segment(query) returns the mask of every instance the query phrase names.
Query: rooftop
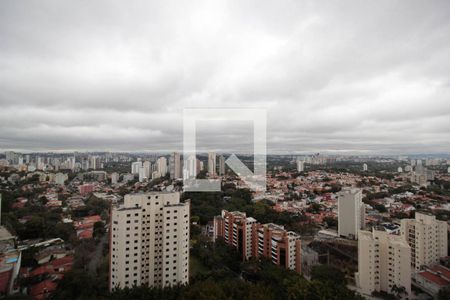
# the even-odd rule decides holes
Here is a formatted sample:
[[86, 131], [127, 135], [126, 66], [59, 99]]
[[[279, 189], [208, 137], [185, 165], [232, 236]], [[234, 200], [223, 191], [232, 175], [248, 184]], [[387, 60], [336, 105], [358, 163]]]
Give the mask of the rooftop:
[[0, 241], [5, 240], [14, 239], [15, 237], [11, 235], [11, 234], [5, 227], [1, 226], [0, 227]]

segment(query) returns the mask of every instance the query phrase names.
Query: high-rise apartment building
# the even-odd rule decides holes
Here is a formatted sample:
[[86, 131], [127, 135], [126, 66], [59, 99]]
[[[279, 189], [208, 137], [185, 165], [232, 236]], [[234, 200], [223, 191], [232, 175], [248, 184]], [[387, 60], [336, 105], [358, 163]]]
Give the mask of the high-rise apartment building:
[[297, 167], [297, 172], [303, 172], [304, 170], [304, 161], [298, 160], [296, 161]]
[[191, 155], [186, 158], [183, 159], [185, 159], [183, 167], [183, 179], [191, 179], [195, 178], [198, 173], [197, 162], [195, 155]]
[[265, 257], [270, 259], [272, 263], [288, 269], [294, 270], [301, 273], [301, 245], [300, 236], [293, 232], [285, 230], [283, 226], [270, 223], [268, 224], [260, 224], [253, 218], [247, 217], [245, 213], [236, 211], [231, 213], [223, 209], [221, 215], [214, 218], [214, 239], [223, 238], [225, 242], [236, 249], [241, 254], [243, 261], [254, 257]]
[[254, 256], [256, 257], [261, 256], [266, 257], [271, 259], [272, 263], [290, 270], [294, 270], [299, 273], [301, 272], [301, 245], [300, 236], [293, 232], [285, 230], [283, 226], [271, 223], [266, 224], [257, 224], [253, 235], [256, 240], [254, 248]]
[[189, 277], [189, 222], [190, 218], [189, 203], [180, 203], [180, 193], [156, 192], [126, 195], [123, 204], [112, 208], [110, 236], [111, 240], [110, 251], [110, 289], [117, 287], [122, 288], [136, 286], [165, 287], [180, 284], [187, 284]]
[[363, 165], [363, 170], [364, 172], [368, 171], [368, 166], [365, 162]]
[[219, 158], [219, 175], [223, 176], [225, 173], [225, 157], [222, 155], [220, 155]]
[[421, 270], [421, 267], [438, 263], [440, 258], [447, 256], [448, 249], [447, 222], [436, 220], [436, 216], [423, 213], [417, 212], [415, 214], [415, 219], [401, 219], [401, 235], [406, 242], [411, 246], [411, 265], [413, 272], [417, 272]]
[[115, 172], [111, 174], [111, 183], [113, 184], [117, 184], [119, 180], [120, 176], [120, 174], [116, 172]]
[[208, 172], [209, 176], [215, 176], [216, 174], [216, 153], [212, 152], [209, 152], [208, 155]]
[[139, 169], [139, 182], [143, 182], [147, 180], [149, 178], [147, 177], [146, 176], [146, 171], [144, 167], [142, 165]]
[[237, 211], [231, 212], [224, 210], [222, 210], [221, 216], [216, 216], [214, 219], [214, 240], [218, 237], [223, 238], [226, 243], [235, 248], [242, 256], [243, 260], [249, 259], [252, 255], [253, 244], [252, 231], [252, 226], [257, 224], [255, 218], [247, 217], [245, 213]]
[[401, 236], [388, 234], [384, 229], [373, 229], [373, 231], [359, 231], [358, 236], [358, 271], [355, 275], [355, 280], [358, 287], [364, 294], [371, 295], [373, 291], [381, 292], [394, 293], [395, 287], [400, 289], [404, 288], [405, 293], [403, 296], [411, 295], [411, 270], [410, 266], [411, 260], [411, 248]]
[[173, 179], [177, 179], [181, 178], [181, 161], [180, 154], [176, 152], [173, 152], [170, 156], [169, 162], [169, 166], [170, 178]]
[[133, 162], [131, 165], [131, 173], [134, 174], [139, 174], [139, 171], [142, 166], [142, 162], [140, 161], [136, 161], [138, 162]]
[[151, 169], [152, 165], [150, 161], [144, 161], [143, 163], [144, 173], [144, 177], [148, 179], [151, 179]]
[[157, 170], [159, 174], [160, 178], [161, 177], [167, 176], [166, 175], [168, 171], [167, 164], [167, 159], [164, 157], [159, 157], [156, 163], [157, 165]]
[[99, 157], [97, 156], [90, 156], [89, 159], [89, 167], [92, 169], [97, 170], [95, 169], [99, 168]]
[[361, 189], [345, 187], [338, 193], [338, 232], [339, 236], [353, 239], [357, 239], [359, 230], [364, 228], [365, 222], [365, 207], [362, 201], [362, 193]]

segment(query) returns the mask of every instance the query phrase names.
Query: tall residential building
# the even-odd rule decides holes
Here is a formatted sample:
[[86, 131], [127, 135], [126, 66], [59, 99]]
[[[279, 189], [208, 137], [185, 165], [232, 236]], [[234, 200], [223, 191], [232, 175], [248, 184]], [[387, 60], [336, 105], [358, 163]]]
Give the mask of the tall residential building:
[[301, 273], [301, 243], [299, 235], [291, 231], [286, 231], [283, 226], [271, 223], [267, 224], [257, 224], [254, 233], [254, 237], [257, 241], [254, 247], [254, 256], [256, 257], [261, 256], [270, 258], [273, 264]]
[[224, 174], [225, 176], [225, 157], [222, 155], [220, 155], [219, 158], [219, 175], [223, 176]]
[[148, 179], [148, 180], [151, 179], [151, 168], [152, 166], [150, 161], [144, 161], [143, 164], [144, 171], [143, 171], [144, 173], [144, 177]]
[[97, 156], [90, 156], [89, 159], [89, 167], [92, 169], [97, 170], [95, 169], [99, 168], [99, 166], [98, 161], [99, 163], [99, 157]]
[[212, 152], [209, 152], [208, 155], [208, 172], [209, 176], [215, 176], [216, 174], [216, 153]]
[[43, 158], [38, 156], [36, 160], [37, 162], [37, 168], [38, 170], [42, 170], [44, 167], [44, 165]]
[[173, 152], [170, 156], [169, 162], [169, 166], [170, 178], [173, 179], [177, 179], [182, 178], [181, 173], [181, 161], [180, 154], [177, 152]]
[[245, 213], [237, 211], [233, 212], [222, 210], [221, 215], [214, 218], [214, 240], [218, 238], [223, 238], [225, 242], [236, 249], [241, 255], [243, 260], [247, 260], [253, 257], [265, 257], [270, 259], [272, 263], [288, 269], [294, 270], [301, 273], [301, 245], [300, 236], [293, 232], [285, 230], [283, 226], [270, 223], [268, 224], [260, 224], [253, 218], [247, 217]]
[[136, 161], [138, 162], [132, 162], [131, 167], [131, 173], [134, 174], [139, 174], [139, 171], [142, 166], [142, 162], [140, 161]]
[[363, 165], [363, 170], [364, 172], [368, 171], [368, 166], [365, 162]]
[[167, 159], [164, 157], [159, 157], [156, 163], [157, 165], [157, 170], [159, 174], [160, 178], [161, 177], [167, 176], [166, 175], [168, 171], [167, 164]]
[[345, 187], [338, 193], [338, 232], [339, 236], [353, 239], [357, 239], [359, 230], [364, 228], [365, 222], [365, 207], [362, 201], [362, 193], [361, 189]]
[[116, 172], [115, 172], [111, 174], [111, 184], [117, 184], [119, 180], [120, 176], [120, 174]]
[[[76, 159], [74, 155], [73, 157], [69, 157], [67, 158], [68, 168], [72, 170], [74, 170], [76, 166]], [[39, 163], [39, 158], [38, 160], [38, 165]]]
[[438, 221], [434, 215], [416, 212], [415, 215], [415, 219], [401, 219], [401, 235], [408, 243], [411, 247], [411, 265], [413, 272], [417, 272], [421, 270], [421, 267], [438, 263], [440, 258], [447, 256], [448, 248], [447, 223], [444, 221]]
[[358, 287], [365, 294], [370, 295], [375, 291], [380, 292], [380, 291], [392, 294], [394, 286], [398, 288], [403, 287], [407, 295], [411, 295], [411, 270], [410, 266], [411, 260], [411, 248], [401, 236], [388, 234], [384, 229], [378, 230], [373, 228], [373, 231], [359, 231], [358, 238], [358, 271], [355, 275], [355, 280]]
[[189, 277], [189, 234], [190, 206], [189, 202], [180, 203], [180, 193], [156, 192], [126, 195], [123, 204], [112, 208], [111, 216], [110, 277], [110, 289], [117, 287], [121, 288], [134, 286], [165, 287], [180, 284], [187, 284]]
[[144, 167], [142, 165], [139, 169], [139, 182], [143, 182], [147, 180], [149, 178], [147, 177], [146, 176], [146, 172], [144, 171], [146, 171]]
[[303, 172], [304, 170], [304, 161], [298, 160], [296, 161], [297, 167], [297, 172]]
[[15, 164], [16, 158], [17, 156], [15, 152], [13, 151], [7, 151], [5, 152], [6, 160], [8, 160], [10, 164]]
[[195, 156], [196, 155], [191, 155], [186, 158], [183, 166], [183, 178], [186, 179], [191, 179], [195, 178], [198, 173], [197, 170], [198, 170], [197, 165], [197, 160]]
[[237, 211], [231, 212], [224, 210], [222, 210], [221, 216], [216, 216], [214, 219], [214, 239], [220, 237], [224, 239], [226, 243], [235, 248], [242, 256], [244, 260], [252, 257], [253, 242], [252, 233], [252, 226], [256, 224], [256, 219], [249, 217], [247, 217], [245, 213]]

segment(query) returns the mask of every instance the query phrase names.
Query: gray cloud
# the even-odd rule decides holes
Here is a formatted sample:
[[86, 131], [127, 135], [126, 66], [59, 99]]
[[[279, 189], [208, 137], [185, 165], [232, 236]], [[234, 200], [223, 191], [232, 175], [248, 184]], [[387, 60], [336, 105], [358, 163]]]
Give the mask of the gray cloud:
[[[429, 2], [419, 1], [224, 1], [132, 1], [21, 1], [8, 0], [0, 2], [0, 149], [47, 150], [173, 150], [182, 148], [182, 110], [191, 107], [262, 107], [268, 109], [268, 152], [319, 151], [377, 153], [450, 152], [450, 38], [450, 3], [446, 0]], [[209, 141], [212, 149], [237, 150], [247, 149], [252, 144], [246, 132], [227, 125], [204, 129], [199, 140], [206, 148]]]

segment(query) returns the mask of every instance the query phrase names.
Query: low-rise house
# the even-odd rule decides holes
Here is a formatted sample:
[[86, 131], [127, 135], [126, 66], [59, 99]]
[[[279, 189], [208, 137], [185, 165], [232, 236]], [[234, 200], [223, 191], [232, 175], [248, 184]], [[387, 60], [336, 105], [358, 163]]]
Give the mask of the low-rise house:
[[432, 296], [436, 297], [439, 292], [442, 288], [450, 286], [450, 269], [440, 265], [436, 265], [431, 267], [428, 267], [424, 270], [419, 272], [415, 275], [413, 279], [413, 283]]

